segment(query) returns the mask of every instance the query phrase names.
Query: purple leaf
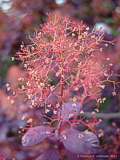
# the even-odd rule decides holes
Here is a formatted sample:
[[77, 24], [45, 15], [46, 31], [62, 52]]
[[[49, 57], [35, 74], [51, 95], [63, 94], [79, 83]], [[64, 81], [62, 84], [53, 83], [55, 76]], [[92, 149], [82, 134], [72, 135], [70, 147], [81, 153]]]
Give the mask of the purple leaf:
[[46, 104], [49, 105], [54, 106], [54, 108], [59, 101], [58, 97], [54, 94], [53, 93], [49, 95], [46, 101]]
[[81, 108], [81, 104], [79, 103], [67, 102], [69, 103], [65, 103], [62, 107], [61, 112], [61, 117], [65, 120], [70, 120], [68, 119], [74, 116], [74, 115], [78, 115], [78, 113], [79, 113]]
[[86, 131], [88, 132], [84, 132], [86, 147], [86, 149], [92, 154], [96, 154], [100, 148], [99, 143], [99, 141], [97, 137], [94, 133], [90, 132]]
[[50, 149], [46, 151], [37, 158], [36, 160], [60, 160], [60, 156], [58, 151], [55, 149]]
[[53, 130], [49, 127], [43, 126], [39, 126], [31, 128], [26, 132], [28, 133], [24, 133], [26, 134], [22, 137], [22, 145], [25, 146], [31, 146], [37, 144], [41, 142], [48, 137], [49, 137], [52, 131]]
[[63, 143], [66, 149], [71, 152], [77, 154], [89, 154], [94, 152], [95, 150], [95, 149], [99, 148], [99, 142], [97, 137], [94, 133], [90, 132], [81, 132], [73, 128], [68, 129], [64, 130], [61, 134], [61, 140]]
[[80, 158], [78, 154], [74, 154], [68, 151], [67, 150], [65, 154], [67, 158], [67, 160], [83, 160], [81, 157]]

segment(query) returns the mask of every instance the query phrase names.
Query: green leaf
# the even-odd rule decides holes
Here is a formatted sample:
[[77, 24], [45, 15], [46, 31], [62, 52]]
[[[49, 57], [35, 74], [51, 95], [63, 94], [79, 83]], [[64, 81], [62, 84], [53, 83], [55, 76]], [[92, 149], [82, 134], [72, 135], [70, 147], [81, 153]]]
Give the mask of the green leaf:
[[110, 105], [112, 100], [109, 98], [108, 98], [103, 102], [105, 103], [101, 103], [100, 106], [100, 112], [102, 112], [106, 111], [109, 106]]

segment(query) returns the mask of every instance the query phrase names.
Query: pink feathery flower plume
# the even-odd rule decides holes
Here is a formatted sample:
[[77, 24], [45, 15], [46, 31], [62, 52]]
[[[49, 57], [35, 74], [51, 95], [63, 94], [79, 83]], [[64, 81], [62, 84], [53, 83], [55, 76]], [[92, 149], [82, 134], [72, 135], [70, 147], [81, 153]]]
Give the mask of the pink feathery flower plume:
[[[101, 45], [103, 41], [104, 34], [100, 31], [92, 30], [82, 22], [80, 22], [69, 17], [63, 16], [59, 12], [49, 14], [46, 24], [45, 22], [40, 30], [32, 40], [32, 45], [26, 47], [22, 46], [21, 50], [18, 54], [19, 59], [23, 62], [24, 67], [26, 76], [20, 79], [20, 87], [18, 88], [18, 92], [23, 93], [27, 101], [31, 102], [31, 106], [34, 107], [38, 106], [44, 110], [44, 115], [52, 111], [50, 118], [51, 122], [46, 124], [41, 122], [41, 126], [33, 127], [29, 129], [22, 139], [23, 146], [31, 146], [40, 143], [46, 139], [46, 138], [52, 140], [63, 143], [64, 147], [71, 152], [77, 154], [83, 154], [96, 153], [96, 151], [99, 147], [99, 142], [97, 137], [92, 129], [89, 124], [84, 121], [80, 119], [79, 114], [82, 110], [82, 103], [86, 97], [92, 97], [96, 100], [100, 97], [102, 81], [106, 72], [106, 66], [101, 58], [102, 54], [101, 49], [102, 51]], [[81, 131], [76, 128], [80, 123], [88, 127], [91, 131]]]
[[26, 77], [20, 81], [24, 81], [24, 85], [21, 86], [22, 91], [26, 94], [27, 98], [31, 100], [32, 105], [42, 104], [46, 102], [47, 98], [52, 94], [56, 95], [60, 103], [65, 101], [69, 101], [72, 98], [71, 93], [72, 91], [76, 91], [83, 87], [84, 91], [82, 95], [76, 98], [77, 102], [84, 98], [88, 96], [93, 96], [98, 99], [101, 89], [100, 89], [102, 77], [104, 76], [105, 68], [100, 58], [101, 56], [101, 48], [100, 46], [102, 42], [103, 38], [103, 33], [94, 30], [90, 31], [89, 27], [84, 24], [76, 20], [72, 20], [71, 18], [62, 16], [58, 13], [54, 14], [50, 14], [47, 21], [43, 26], [38, 33], [35, 38], [32, 39], [32, 46], [24, 47], [21, 48], [21, 52], [18, 53], [19, 58], [23, 62], [25, 69], [26, 73]]

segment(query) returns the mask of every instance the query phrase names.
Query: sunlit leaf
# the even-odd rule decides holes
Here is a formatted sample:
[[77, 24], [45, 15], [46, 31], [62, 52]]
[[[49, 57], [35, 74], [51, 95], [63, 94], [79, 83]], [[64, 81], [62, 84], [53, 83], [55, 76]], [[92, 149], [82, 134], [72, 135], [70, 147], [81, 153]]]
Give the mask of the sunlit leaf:
[[51, 133], [51, 128], [43, 126], [38, 126], [36, 127], [30, 128], [27, 132], [22, 138], [22, 145], [25, 146], [31, 146], [37, 144], [41, 142], [48, 137], [49, 137], [49, 136]]
[[71, 129], [67, 129], [61, 133], [62, 141], [66, 149], [73, 153], [80, 154], [87, 154], [94, 153], [96, 150], [97, 149], [99, 148], [99, 142], [97, 137], [94, 133], [90, 132], [81, 132], [73, 128], [69, 128]]

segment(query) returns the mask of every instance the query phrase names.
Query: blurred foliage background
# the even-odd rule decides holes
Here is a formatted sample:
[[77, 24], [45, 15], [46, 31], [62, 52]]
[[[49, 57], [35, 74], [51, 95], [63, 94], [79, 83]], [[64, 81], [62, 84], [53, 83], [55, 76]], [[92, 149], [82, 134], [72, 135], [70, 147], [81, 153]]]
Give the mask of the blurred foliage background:
[[[95, 27], [98, 29], [103, 28], [105, 32], [105, 38], [108, 40], [115, 40], [115, 45], [108, 48], [108, 51], [106, 51], [106, 55], [109, 52], [114, 62], [114, 71], [118, 76], [120, 73], [120, 29], [120, 0], [0, 0], [0, 156], [2, 156], [9, 160], [13, 158], [17, 160], [33, 160], [35, 156], [38, 151], [40, 146], [35, 147], [33, 152], [26, 150], [22, 150], [20, 142], [20, 137], [18, 133], [20, 126], [24, 127], [26, 124], [26, 122], [20, 120], [20, 111], [24, 112], [28, 109], [27, 106], [17, 104], [17, 107], [10, 104], [7, 100], [7, 96], [6, 91], [4, 87], [7, 81], [14, 85], [16, 83], [18, 75], [22, 74], [18, 66], [19, 62], [15, 61], [12, 61], [11, 57], [19, 50], [22, 43], [27, 44], [29, 43], [29, 36], [34, 34], [38, 29], [45, 21], [48, 13], [53, 11], [58, 10], [64, 14], [71, 16], [79, 20], [83, 20], [85, 23], [91, 27]], [[109, 122], [105, 121], [101, 124], [100, 129], [102, 128], [105, 133], [101, 139], [101, 144], [108, 144], [103, 146], [107, 152], [109, 147], [109, 152], [114, 148], [118, 151], [120, 151], [120, 134], [119, 130], [120, 124], [120, 120], [116, 119], [112, 120], [110, 118]], [[117, 95], [112, 96], [113, 86], [108, 84], [102, 94], [107, 97], [107, 99], [104, 104], [101, 104], [101, 112], [120, 112], [120, 103], [119, 86], [117, 86]], [[120, 81], [120, 76], [112, 78], [114, 79]], [[37, 116], [30, 112], [29, 114], [33, 117]], [[104, 132], [100, 131], [100, 135]], [[19, 111], [17, 110], [19, 105]], [[113, 136], [115, 140], [113, 142]], [[109, 123], [110, 125], [106, 127]], [[114, 137], [117, 136], [117, 139]], [[115, 131], [118, 130], [118, 132]]]

